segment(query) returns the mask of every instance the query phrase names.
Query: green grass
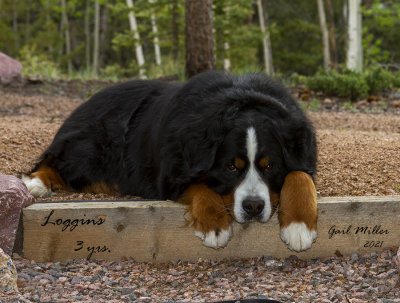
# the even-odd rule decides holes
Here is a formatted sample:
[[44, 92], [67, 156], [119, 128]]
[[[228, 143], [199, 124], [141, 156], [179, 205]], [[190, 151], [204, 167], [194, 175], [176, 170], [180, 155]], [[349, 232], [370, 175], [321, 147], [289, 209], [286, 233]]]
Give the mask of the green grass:
[[262, 66], [257, 64], [249, 64], [249, 65], [238, 67], [232, 67], [231, 72], [236, 75], [242, 75], [248, 73], [259, 73], [264, 71]]
[[316, 98], [313, 98], [307, 101], [300, 101], [300, 105], [303, 110], [318, 111], [320, 110], [321, 105], [320, 100]]
[[153, 64], [149, 66], [146, 70], [146, 74], [148, 79], [153, 79], [168, 76], [177, 76], [179, 80], [180, 81], [184, 81], [186, 80], [185, 71], [185, 66], [184, 62], [174, 61], [172, 58], [164, 57], [162, 59], [162, 64], [160, 65]]
[[351, 101], [347, 101], [343, 103], [344, 107], [345, 110], [348, 111], [355, 113], [359, 112], [359, 110], [355, 107]]
[[318, 111], [320, 108], [320, 101], [318, 99], [314, 98], [312, 98], [309, 103], [310, 104], [309, 109], [309, 110], [314, 111]]

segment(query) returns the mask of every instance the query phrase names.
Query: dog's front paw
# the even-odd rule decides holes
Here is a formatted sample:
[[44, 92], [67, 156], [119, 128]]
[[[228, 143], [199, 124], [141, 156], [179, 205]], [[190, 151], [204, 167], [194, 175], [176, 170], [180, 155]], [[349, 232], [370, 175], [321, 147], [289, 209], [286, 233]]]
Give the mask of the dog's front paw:
[[229, 241], [232, 235], [232, 218], [228, 211], [231, 202], [215, 192], [204, 184], [196, 184], [190, 186], [181, 197], [179, 201], [190, 205], [187, 210], [190, 215], [188, 222], [188, 224], [194, 225], [195, 235], [202, 239], [205, 246], [216, 249], [225, 247]]
[[283, 242], [287, 244], [290, 249], [299, 252], [311, 248], [313, 242], [317, 236], [317, 230], [311, 230], [307, 227], [305, 223], [292, 223], [286, 227], [281, 228], [280, 232], [280, 236]]
[[214, 230], [207, 232], [199, 231], [195, 230], [195, 235], [200, 238], [205, 246], [210, 247], [216, 249], [225, 247], [228, 243], [233, 233], [232, 232], [232, 226], [228, 226], [230, 227], [228, 229]]

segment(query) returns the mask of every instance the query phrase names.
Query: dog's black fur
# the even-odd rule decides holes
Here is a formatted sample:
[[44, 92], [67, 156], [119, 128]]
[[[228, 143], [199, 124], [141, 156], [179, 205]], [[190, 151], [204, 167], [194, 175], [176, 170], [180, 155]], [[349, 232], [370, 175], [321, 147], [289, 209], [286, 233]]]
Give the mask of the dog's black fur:
[[304, 171], [312, 175], [316, 168], [316, 144], [315, 135], [311, 124], [298, 105], [284, 88], [260, 74], [249, 74], [238, 77], [218, 72], [205, 72], [182, 84], [168, 83], [157, 81], [133, 81], [113, 86], [98, 93], [75, 110], [62, 126], [34, 170], [44, 163], [57, 171], [68, 187], [78, 191], [89, 185], [103, 182], [110, 185], [117, 185], [121, 194], [140, 196], [146, 198], [177, 199], [189, 185], [201, 181], [220, 194], [232, 192], [242, 177], [227, 171], [226, 167], [245, 146], [246, 129], [254, 124], [261, 147], [275, 165], [263, 175], [272, 190], [279, 193], [287, 173], [294, 170]]

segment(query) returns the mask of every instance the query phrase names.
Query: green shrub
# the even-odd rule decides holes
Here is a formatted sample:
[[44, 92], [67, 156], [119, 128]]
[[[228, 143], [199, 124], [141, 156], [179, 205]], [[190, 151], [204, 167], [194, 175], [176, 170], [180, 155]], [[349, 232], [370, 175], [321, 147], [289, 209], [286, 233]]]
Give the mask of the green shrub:
[[370, 68], [365, 72], [365, 78], [367, 83], [369, 87], [369, 94], [377, 94], [378, 92], [387, 91], [393, 88], [396, 84], [396, 79], [395, 74], [392, 73], [386, 70], [379, 66], [375, 66]]
[[393, 86], [396, 88], [400, 88], [400, 72], [399, 72], [394, 75], [394, 79]]
[[335, 77], [336, 71], [330, 71], [330, 72], [320, 69], [315, 75], [307, 78], [306, 80], [306, 84], [310, 90], [315, 91], [321, 91], [326, 94], [329, 95], [335, 95], [337, 84], [336, 86]]
[[184, 62], [180, 61], [173, 60], [173, 58], [172, 57], [164, 56], [162, 59], [162, 64], [159, 66], [155, 64], [153, 64], [149, 65], [146, 71], [147, 76], [150, 80], [151, 79], [168, 76], [177, 76], [180, 81], [182, 81], [186, 80], [185, 73], [185, 67]]
[[298, 74], [298, 73], [295, 72], [291, 74], [290, 73], [289, 77], [283, 78], [285, 84], [289, 86], [297, 86], [306, 84], [307, 78], [306, 76]]
[[110, 79], [114, 81], [116, 81], [119, 79], [124, 77], [126, 72], [127, 71], [118, 64], [112, 64], [106, 66], [100, 70], [100, 74], [102, 78]]
[[32, 79], [49, 80], [56, 78], [60, 78], [61, 73], [57, 65], [52, 61], [44, 54], [38, 54], [36, 51], [36, 45], [26, 45], [19, 51], [19, 60], [23, 67], [21, 74]]
[[334, 70], [330, 71], [320, 70], [313, 76], [307, 78], [306, 83], [309, 89], [315, 91], [320, 91], [327, 95], [332, 96], [345, 97], [349, 98], [353, 100], [364, 98], [368, 95], [368, 85], [365, 79], [362, 74], [352, 71], [346, 70], [341, 73]]
[[310, 90], [323, 92], [325, 94], [329, 96], [336, 96], [353, 100], [361, 99], [365, 98], [369, 95], [374, 94], [392, 89], [395, 87], [400, 87], [400, 77], [380, 67], [371, 67], [363, 73], [347, 70], [346, 69], [340, 72], [340, 73], [334, 70], [328, 71], [324, 70], [320, 70], [313, 76], [306, 79], [306, 84]]
[[345, 98], [346, 96], [352, 100], [362, 99], [368, 97], [368, 85], [365, 79], [361, 73], [350, 71], [345, 71], [345, 73], [337, 73], [334, 79], [336, 86], [337, 96]]

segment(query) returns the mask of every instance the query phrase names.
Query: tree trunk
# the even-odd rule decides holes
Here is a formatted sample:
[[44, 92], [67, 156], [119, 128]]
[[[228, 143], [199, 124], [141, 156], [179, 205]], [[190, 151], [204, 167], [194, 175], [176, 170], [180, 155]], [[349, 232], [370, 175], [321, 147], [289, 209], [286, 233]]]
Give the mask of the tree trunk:
[[72, 62], [70, 57], [71, 51], [71, 44], [69, 28], [69, 24], [68, 20], [66, 4], [66, 0], [61, 0], [62, 8], [62, 16], [64, 29], [66, 46], [66, 51], [68, 70], [68, 74], [71, 75], [72, 71]]
[[[108, 25], [107, 20], [109, 19], [108, 12], [108, 6], [104, 5], [100, 11], [100, 29], [99, 38], [100, 36], [99, 45], [99, 49], [102, 50], [106, 49], [106, 46], [110, 44], [108, 43], [107, 39], [107, 35]], [[99, 66], [104, 66], [104, 51], [99, 53]]]
[[[224, 70], [226, 71], [230, 71], [231, 67], [231, 62], [229, 57], [229, 53], [230, 47], [228, 40], [229, 35], [229, 31], [228, 30], [224, 30]], [[229, 21], [229, 15], [230, 17], [229, 11], [227, 6], [226, 8], [225, 15], [227, 20]]]
[[86, 0], [85, 17], [84, 22], [85, 42], [85, 53], [86, 65], [86, 69], [89, 70], [90, 68], [90, 22], [90, 0]]
[[172, 42], [172, 52], [173, 58], [176, 62], [179, 56], [179, 49], [180, 51], [179, 44], [179, 25], [178, 20], [179, 16], [178, 7], [178, 0], [173, 0], [171, 6], [171, 22]]
[[225, 19], [224, 10], [224, 3], [221, 1], [215, 1], [214, 12], [214, 18], [215, 16], [214, 25], [214, 45], [215, 49], [214, 50], [216, 57], [216, 67], [217, 69], [221, 69], [223, 68], [224, 54], [224, 37], [223, 20]]
[[207, 70], [215, 69], [215, 64], [213, 40], [213, 31], [212, 8], [212, 0], [186, 0], [186, 59], [186, 73], [188, 77], [190, 77]]
[[332, 5], [332, 1], [330, 0], [326, 0], [328, 15], [329, 38], [330, 40], [331, 60], [333, 69], [337, 70], [338, 66], [338, 56], [336, 44], [335, 33], [335, 26], [333, 10]]
[[345, 20], [346, 25], [348, 22], [348, 1], [350, 0], [344, 0], [343, 3], [343, 20]]
[[257, 0], [257, 4], [259, 20], [260, 28], [263, 38], [263, 56], [264, 58], [265, 70], [268, 75], [273, 75], [274, 73], [272, 54], [270, 35], [268, 27], [268, 16], [267, 11], [263, 5], [261, 0]]
[[[155, 55], [155, 60], [157, 65], [161, 65], [161, 54], [160, 50], [158, 34], [158, 30], [156, 22], [156, 17], [154, 11], [154, 10], [152, 7], [151, 18], [152, 30], [154, 37], [153, 41], [154, 45]], [[154, 2], [154, 0], [149, 0], [149, 1], [152, 5]]]
[[95, 0], [95, 11], [94, 18], [95, 16], [94, 29], [94, 35], [93, 56], [93, 72], [96, 77], [98, 75], [99, 63], [99, 44], [100, 24], [100, 5], [99, 0]]
[[28, 0], [28, 5], [27, 3], [28, 8], [26, 12], [26, 21], [25, 38], [25, 42], [26, 42], [31, 38], [30, 35], [31, 27], [30, 29], [31, 17], [31, 12], [32, 8], [31, 7], [32, 5], [31, 0]]
[[349, 43], [348, 41], [347, 60], [347, 69], [353, 70], [361, 72], [362, 70], [362, 23], [361, 10], [360, 6], [361, 4], [361, 0], [349, 0], [348, 28], [348, 35]]
[[329, 44], [328, 30], [327, 28], [325, 12], [323, 2], [323, 0], [317, 0], [318, 10], [319, 14], [319, 18], [322, 35], [323, 49], [323, 57], [324, 67], [326, 70], [330, 69], [331, 63], [330, 53]]
[[140, 37], [137, 26], [136, 19], [136, 18], [132, 9], [133, 9], [133, 5], [132, 0], [126, 0], [127, 5], [130, 10], [129, 14], [128, 14], [131, 30], [134, 34], [135, 42], [136, 56], [139, 68], [139, 75], [141, 79], [146, 79], [145, 70], [143, 66], [145, 63], [145, 61], [143, 53], [142, 46], [140, 42]]
[[[13, 5], [13, 30], [16, 34], [18, 31], [18, 16], [16, 7], [16, 3], [14, 0]], [[16, 41], [18, 40], [17, 38]]]
[[[16, 3], [14, 0], [13, 5], [13, 30], [15, 35], [17, 36], [18, 30], [18, 13], [16, 7]], [[15, 50], [18, 50], [19, 48], [19, 39], [16, 38], [15, 41], [15, 45], [14, 43]]]

